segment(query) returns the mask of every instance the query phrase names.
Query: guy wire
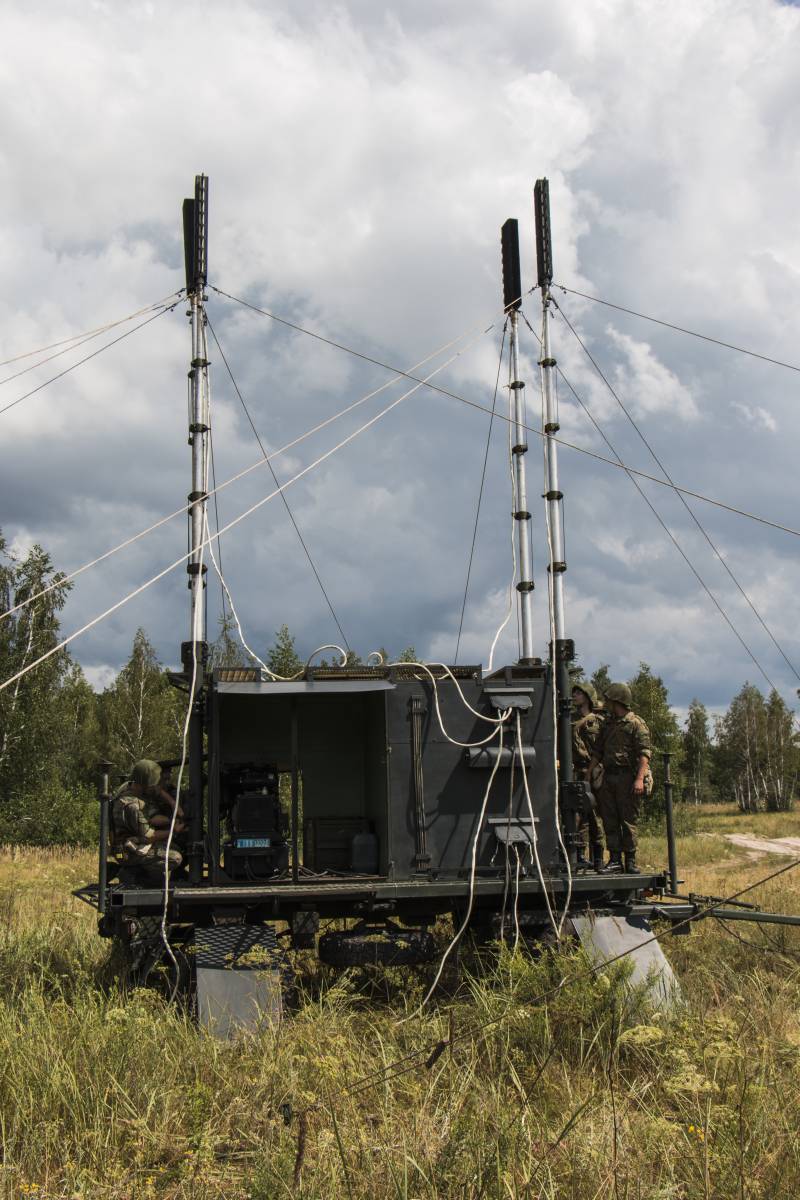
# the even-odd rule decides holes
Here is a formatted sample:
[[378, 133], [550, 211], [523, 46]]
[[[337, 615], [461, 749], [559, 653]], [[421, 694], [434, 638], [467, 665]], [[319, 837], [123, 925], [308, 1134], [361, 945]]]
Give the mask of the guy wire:
[[[710, 536], [684, 497], [678, 492], [678, 498], [716, 556], [797, 680], [800, 682], [800, 674], [781, 647], [773, 633]], [[564, 310], [553, 300], [555, 307], [561, 314], [568, 327], [608, 390], [619, 406], [663, 474], [668, 483], [673, 483], [669, 473], [650, 443], [606, 376], [582, 339], [573, 326]]]
[[[661, 527], [673, 544], [698, 582], [771, 689], [778, 691], [769, 676], [739, 632], [724, 609], [691, 561], [676, 537], [669, 528], [635, 477], [639, 473], [625, 465], [610, 440], [561, 368], [557, 367], [559, 374], [575, 399], [611, 452], [616, 457], [618, 465], [624, 470], [649, 508]], [[526, 317], [523, 313], [523, 318], [531, 329]]]
[[179, 298], [166, 305], [149, 317], [132, 328], [124, 332], [35, 387], [13, 401], [0, 408], [0, 415], [8, 411], [26, 399], [41, 391], [48, 386], [62, 378], [80, 366], [91, 360], [165, 314], [173, 311], [179, 302]]
[[633, 316], [692, 337], [795, 372], [800, 372], [800, 366], [777, 359], [713, 337], [643, 313], [577, 290], [558, 283], [551, 286], [557, 287], [562, 291]]
[[296, 519], [270, 460], [241, 391], [234, 377], [226, 355], [221, 345], [210, 318], [207, 318], [210, 331], [220, 354], [234, 390], [240, 402], [264, 458], [276, 485], [287, 513], [337, 628], [344, 642], [345, 647], [350, 651], [350, 645], [304, 538]]
[[460, 617], [454, 661], [457, 665], [470, 580], [479, 522], [480, 513], [485, 481], [499, 385], [508, 322], [507, 318], [503, 327], [497, 372], [493, 396], [491, 414], [488, 428], [486, 445], [478, 495], [475, 519]]

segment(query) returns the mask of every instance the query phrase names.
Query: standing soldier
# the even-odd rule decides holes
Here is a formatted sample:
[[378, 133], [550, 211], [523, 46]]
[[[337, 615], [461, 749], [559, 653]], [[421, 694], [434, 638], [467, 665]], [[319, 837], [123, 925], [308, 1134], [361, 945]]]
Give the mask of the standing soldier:
[[583, 681], [572, 686], [572, 698], [578, 716], [573, 725], [573, 760], [576, 779], [583, 781], [585, 785], [585, 807], [579, 816], [578, 827], [579, 844], [577, 862], [577, 868], [601, 870], [603, 863], [603, 840], [602, 829], [598, 820], [595, 787], [589, 771], [591, 760], [605, 721], [605, 714], [600, 711], [595, 689], [591, 683]]
[[610, 857], [605, 871], [622, 871], [622, 852], [627, 873], [639, 874], [636, 862], [637, 824], [648, 775], [651, 753], [650, 734], [646, 723], [633, 712], [630, 688], [625, 683], [612, 683], [604, 693], [611, 715], [600, 733], [590, 764], [590, 775], [599, 763], [603, 768], [603, 782], [598, 795], [599, 807]]

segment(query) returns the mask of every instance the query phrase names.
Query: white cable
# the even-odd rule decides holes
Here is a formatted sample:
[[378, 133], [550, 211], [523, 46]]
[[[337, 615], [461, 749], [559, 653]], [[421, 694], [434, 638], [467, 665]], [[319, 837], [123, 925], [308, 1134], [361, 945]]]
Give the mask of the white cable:
[[81, 346], [87, 342], [144, 314], [169, 304], [180, 296], [180, 292], [174, 292], [159, 301], [144, 307], [125, 317], [68, 339], [54, 343], [41, 349], [24, 353], [0, 362], [0, 367], [43, 353], [61, 346], [65, 348], [0, 380], [1, 386]]
[[223, 576], [213, 551], [213, 547], [209, 543], [209, 554], [219, 580], [227, 598], [242, 645], [249, 656], [257, 662], [265, 674], [275, 681], [284, 682], [291, 682], [305, 676], [312, 661], [318, 654], [327, 649], [337, 650], [342, 655], [341, 668], [346, 667], [348, 659], [347, 651], [337, 644], [329, 643], [316, 648], [309, 656], [304, 665], [299, 671], [287, 678], [272, 671], [256, 652], [252, 650], [245, 638], [240, 620], [238, 616], [229, 586]]
[[483, 830], [484, 820], [492, 785], [502, 758], [504, 724], [512, 710], [508, 708], [503, 714], [497, 730], [498, 740], [498, 754], [490, 775], [484, 795], [472, 844], [468, 904], [465, 917], [442, 956], [436, 975], [427, 993], [419, 1005], [420, 1010], [426, 1005], [439, 983], [446, 960], [468, 926], [473, 906], [478, 841]]
[[[358, 428], [299, 472], [214, 533], [210, 533], [201, 545], [207, 545], [235, 526], [285, 489], [300, 479], [377, 422], [411, 395], [418, 390], [422, 383], [417, 383]], [[165, 576], [188, 559], [192, 552], [187, 552], [128, 594], [61, 641], [17, 674], [0, 683], [1, 691], [59, 651]], [[427, 378], [431, 377], [446, 367], [464, 351], [462, 350], [434, 370]], [[265, 460], [261, 459], [258, 465], [262, 465]]]
[[529, 786], [527, 769], [524, 758], [524, 752], [520, 711], [516, 709], [516, 732], [525, 794], [532, 827], [532, 851], [545, 902], [552, 926], [557, 938], [560, 938], [559, 927], [556, 921], [551, 904], [538, 851], [538, 835], [534, 810]]
[[[404, 667], [419, 668], [427, 674], [433, 685], [434, 704], [438, 722], [444, 737], [453, 744], [463, 748], [470, 748], [483, 746], [495, 736], [495, 729], [483, 739], [475, 742], [465, 743], [453, 738], [447, 731], [444, 725], [440, 710], [437, 680], [427, 665], [419, 662], [398, 662], [387, 664], [389, 668]], [[496, 726], [501, 726], [506, 719], [504, 716], [493, 718], [477, 712], [467, 701], [456, 680], [448, 668], [439, 663], [434, 663], [433, 666], [442, 667], [454, 682], [461, 698], [466, 707], [479, 718]]]
[[505, 943], [505, 924], [509, 885], [510, 859], [509, 839], [512, 816], [514, 791], [516, 752], [515, 748], [511, 755], [508, 806], [508, 817], [506, 829], [505, 858], [504, 885], [500, 929], [501, 940]]
[[[395, 376], [376, 389], [366, 394], [276, 450], [271, 454], [261, 458], [206, 493], [208, 498], [216, 494], [295, 447], [302, 442], [376, 396], [406, 376], [407, 372]], [[0, 613], [0, 621], [46, 595], [51, 591], [64, 584], [177, 517], [188, 512], [192, 506], [190, 502], [158, 520], [72, 572], [64, 575], [43, 589], [8, 609]], [[409, 369], [414, 371], [468, 336], [469, 330], [432, 352]], [[470, 341], [464, 348], [427, 376], [423, 382], [427, 382], [440, 370], [448, 365], [474, 342]]]
[[[512, 447], [513, 443], [512, 436], [513, 425], [511, 419], [512, 414], [513, 392], [509, 386], [509, 411], [508, 434], [509, 456], [512, 497], [511, 542], [513, 567], [511, 580], [509, 586], [508, 608], [504, 619], [496, 632], [490, 648], [487, 666], [487, 674], [492, 671], [494, 654], [498, 640], [509, 621], [514, 607], [514, 588], [517, 571], [517, 561], [515, 531], [516, 524], [514, 514], [517, 510], [516, 491], [516, 482], [514, 469]], [[512, 360], [509, 358], [509, 379], [512, 371]]]
[[[572, 897], [573, 881], [570, 859], [564, 842], [561, 825], [560, 794], [560, 776], [558, 748], [558, 708], [556, 666], [556, 643], [554, 587], [555, 576], [554, 565], [554, 555], [549, 501], [545, 501], [545, 523], [547, 538], [549, 566], [548, 575], [548, 610], [550, 634], [551, 660], [551, 679], [553, 730], [553, 764], [555, 791], [554, 796], [554, 812], [558, 841], [562, 851], [567, 873], [567, 891], [564, 905], [557, 931], [557, 940], [561, 940]], [[544, 437], [542, 441], [544, 469], [544, 490], [548, 491], [547, 456], [547, 443]], [[545, 425], [544, 398], [543, 380], [540, 385], [542, 409], [542, 422], [543, 430]]]

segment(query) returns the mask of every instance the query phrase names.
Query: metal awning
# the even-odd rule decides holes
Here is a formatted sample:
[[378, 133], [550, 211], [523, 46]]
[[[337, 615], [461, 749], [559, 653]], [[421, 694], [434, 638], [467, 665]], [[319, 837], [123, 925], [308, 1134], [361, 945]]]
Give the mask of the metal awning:
[[379, 692], [394, 690], [396, 685], [386, 680], [325, 680], [282, 682], [216, 682], [214, 686], [219, 695], [243, 695], [273, 697], [295, 695], [306, 696]]

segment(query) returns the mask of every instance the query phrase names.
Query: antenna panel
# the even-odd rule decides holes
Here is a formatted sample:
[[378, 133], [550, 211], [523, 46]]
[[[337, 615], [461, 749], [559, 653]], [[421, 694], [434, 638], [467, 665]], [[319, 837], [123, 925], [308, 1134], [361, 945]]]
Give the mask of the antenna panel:
[[553, 277], [549, 193], [549, 181], [545, 178], [537, 181], [534, 190], [535, 227], [536, 238], [537, 260], [537, 283], [540, 288], [547, 288], [552, 281]]
[[207, 280], [208, 214], [208, 177], [204, 175], [195, 176], [195, 193], [194, 204], [195, 226], [194, 244], [195, 284], [200, 287], [204, 286]]
[[187, 293], [191, 295], [195, 291], [204, 287], [207, 281], [208, 209], [208, 176], [198, 174], [195, 178], [195, 194], [193, 199], [189, 198], [184, 200], [182, 209], [186, 282]]
[[188, 198], [183, 200], [182, 210], [185, 266], [186, 286], [187, 294], [191, 294], [194, 290], [195, 282], [194, 257], [194, 213], [195, 203], [193, 199]]
[[501, 236], [504, 306], [506, 312], [520, 308], [522, 291], [521, 276], [518, 221], [510, 218], [502, 225]]

